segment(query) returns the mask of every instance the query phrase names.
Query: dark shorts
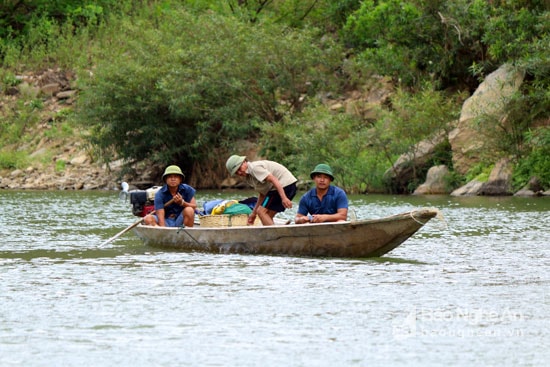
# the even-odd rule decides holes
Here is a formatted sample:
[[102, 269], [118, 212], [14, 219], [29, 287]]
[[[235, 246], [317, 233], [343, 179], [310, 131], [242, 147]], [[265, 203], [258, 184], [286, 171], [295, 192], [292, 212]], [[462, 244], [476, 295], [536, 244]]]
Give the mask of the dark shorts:
[[[265, 207], [266, 209], [274, 211], [278, 213], [286, 210], [282, 203], [282, 198], [276, 190], [273, 190], [268, 193], [266, 197], [262, 203], [262, 207]], [[283, 188], [286, 195], [288, 199], [292, 200], [296, 194], [297, 190], [296, 183], [293, 183]]]

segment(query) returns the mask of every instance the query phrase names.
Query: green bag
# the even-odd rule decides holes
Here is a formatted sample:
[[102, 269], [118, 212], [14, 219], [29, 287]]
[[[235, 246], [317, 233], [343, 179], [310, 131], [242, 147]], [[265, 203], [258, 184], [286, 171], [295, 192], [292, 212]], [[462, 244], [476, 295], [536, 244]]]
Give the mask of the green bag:
[[248, 205], [238, 203], [232, 205], [228, 207], [224, 210], [223, 214], [231, 215], [244, 214], [249, 215], [253, 212], [252, 211]]

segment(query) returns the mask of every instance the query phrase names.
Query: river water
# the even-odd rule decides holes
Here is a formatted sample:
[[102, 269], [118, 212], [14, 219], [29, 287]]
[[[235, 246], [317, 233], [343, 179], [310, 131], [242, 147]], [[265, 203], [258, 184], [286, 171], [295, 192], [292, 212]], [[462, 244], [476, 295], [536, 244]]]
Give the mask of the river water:
[[[352, 210], [358, 218], [374, 218], [422, 207], [437, 207], [445, 220], [434, 219], [401, 246], [379, 259], [333, 259], [170, 252], [145, 246], [130, 232], [104, 247], [99, 245], [136, 221], [127, 202], [118, 198], [117, 192], [45, 192], [0, 190], [3, 211], [0, 217], [0, 366], [443, 366], [542, 366], [550, 363], [550, 198], [503, 198], [401, 197], [366, 195], [349, 197]], [[197, 195], [198, 203], [217, 198], [245, 198], [253, 193], [208, 191]], [[292, 218], [296, 209], [288, 210], [283, 217]]]

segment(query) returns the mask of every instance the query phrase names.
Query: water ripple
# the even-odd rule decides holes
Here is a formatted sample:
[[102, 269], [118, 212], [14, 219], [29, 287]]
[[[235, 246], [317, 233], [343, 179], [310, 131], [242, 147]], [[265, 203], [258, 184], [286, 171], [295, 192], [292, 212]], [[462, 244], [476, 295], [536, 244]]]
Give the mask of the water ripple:
[[[113, 366], [232, 366], [359, 366], [368, 365], [439, 366], [446, 363], [455, 366], [485, 365], [498, 366], [542, 365], [549, 360], [550, 300], [546, 294], [550, 284], [549, 203], [546, 199], [480, 198], [353, 196], [350, 202], [358, 217], [380, 217], [419, 207], [435, 206], [443, 212], [445, 223], [435, 220], [387, 256], [373, 259], [334, 259], [183, 253], [157, 250], [142, 245], [131, 233], [105, 248], [97, 246], [135, 221], [127, 203], [118, 200], [116, 193], [34, 192], [0, 192], [5, 214], [0, 221], [0, 364], [9, 366], [92, 365]], [[296, 208], [284, 214], [292, 219]], [[212, 192], [201, 199], [221, 196]]]

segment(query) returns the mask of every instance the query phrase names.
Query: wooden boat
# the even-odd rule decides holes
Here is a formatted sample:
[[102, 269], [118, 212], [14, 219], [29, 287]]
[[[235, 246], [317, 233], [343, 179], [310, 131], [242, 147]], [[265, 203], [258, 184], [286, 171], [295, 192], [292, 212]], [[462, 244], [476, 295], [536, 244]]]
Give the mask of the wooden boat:
[[382, 256], [398, 246], [410, 237], [432, 218], [438, 214], [437, 209], [421, 209], [382, 218], [332, 223], [262, 226], [246, 226], [203, 228], [199, 226], [183, 228], [173, 228], [139, 225], [134, 228], [134, 232], [148, 245], [156, 247], [180, 250], [227, 254], [233, 253], [281, 255], [316, 257], [350, 257], [357, 258]]

